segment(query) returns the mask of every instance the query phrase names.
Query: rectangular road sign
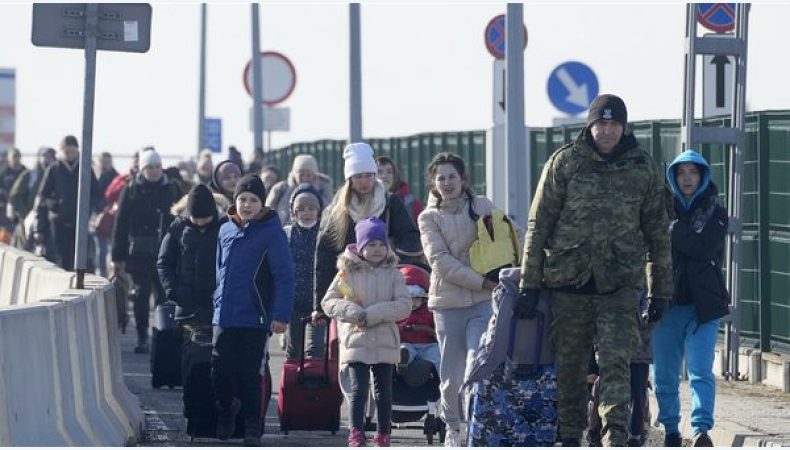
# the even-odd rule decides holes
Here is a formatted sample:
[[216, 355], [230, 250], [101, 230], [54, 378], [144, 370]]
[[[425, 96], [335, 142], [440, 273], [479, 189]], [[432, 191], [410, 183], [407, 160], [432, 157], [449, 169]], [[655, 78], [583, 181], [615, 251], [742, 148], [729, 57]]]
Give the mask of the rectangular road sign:
[[[290, 131], [290, 107], [263, 107], [264, 121], [264, 131]], [[254, 131], [254, 112], [252, 108], [250, 108], [250, 131]]]
[[218, 118], [204, 118], [204, 140], [205, 146], [215, 153], [220, 153], [222, 150], [222, 120]]
[[[728, 115], [732, 113], [734, 86], [734, 70], [735, 58], [728, 55], [706, 55], [703, 55], [703, 90], [702, 94], [703, 106], [703, 117], [707, 117], [723, 115]], [[723, 39], [733, 39], [732, 33], [726, 34], [711, 33], [706, 35], [720, 37]]]
[[[150, 4], [144, 3], [136, 4], [109, 3], [99, 4], [97, 32], [97, 49], [101, 50], [146, 53], [150, 46], [151, 18], [152, 12]], [[67, 4], [33, 3], [32, 42], [35, 46], [81, 49], [85, 48], [86, 12], [86, 4]]]

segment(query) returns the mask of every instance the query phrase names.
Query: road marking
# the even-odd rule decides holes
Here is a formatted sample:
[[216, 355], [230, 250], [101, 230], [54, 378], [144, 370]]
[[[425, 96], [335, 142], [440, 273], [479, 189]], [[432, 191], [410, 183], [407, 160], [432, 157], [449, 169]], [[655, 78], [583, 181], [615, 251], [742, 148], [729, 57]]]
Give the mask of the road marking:
[[144, 410], [145, 418], [145, 431], [147, 435], [147, 442], [168, 442], [168, 437], [167, 432], [170, 430], [159, 415], [160, 413], [154, 410]]

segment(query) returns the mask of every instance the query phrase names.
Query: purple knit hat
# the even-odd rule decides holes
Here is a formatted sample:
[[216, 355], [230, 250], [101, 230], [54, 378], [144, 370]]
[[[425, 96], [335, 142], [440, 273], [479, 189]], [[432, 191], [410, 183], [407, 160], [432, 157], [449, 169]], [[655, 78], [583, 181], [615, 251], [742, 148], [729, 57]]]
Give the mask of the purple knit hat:
[[371, 241], [375, 240], [379, 240], [388, 245], [388, 240], [387, 225], [381, 219], [374, 217], [363, 219], [357, 223], [355, 228], [357, 248], [360, 253], [366, 245]]

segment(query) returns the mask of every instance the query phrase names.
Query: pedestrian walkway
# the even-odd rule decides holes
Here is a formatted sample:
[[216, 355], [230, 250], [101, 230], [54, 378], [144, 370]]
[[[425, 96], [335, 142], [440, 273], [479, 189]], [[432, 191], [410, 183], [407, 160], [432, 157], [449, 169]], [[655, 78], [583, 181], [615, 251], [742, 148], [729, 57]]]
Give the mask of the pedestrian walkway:
[[[790, 446], [790, 395], [764, 385], [752, 385], [745, 382], [732, 383], [719, 379], [717, 383], [716, 424], [710, 434], [716, 446], [722, 447], [729, 446]], [[211, 439], [200, 439], [192, 444], [185, 432], [186, 424], [182, 414], [181, 388], [152, 389], [150, 380], [149, 355], [140, 355], [133, 352], [136, 340], [133, 322], [127, 329], [131, 331], [121, 335], [122, 358], [125, 380], [131, 392], [139, 397], [146, 417], [144, 430], [139, 446], [183, 446], [190, 445], [207, 446], [240, 446], [239, 440], [220, 441]], [[261, 441], [264, 446], [291, 447], [315, 446], [328, 447], [346, 447], [347, 419], [345, 404], [342, 410], [341, 430], [334, 436], [327, 432], [292, 432], [287, 435], [280, 434], [277, 413], [277, 400], [280, 369], [284, 360], [284, 355], [278, 344], [279, 340], [275, 337], [270, 344], [273, 385], [273, 397], [267, 410], [266, 429]], [[405, 428], [393, 428], [392, 445], [402, 447], [422, 447], [428, 445], [420, 428], [413, 426]], [[685, 445], [690, 445], [691, 429], [688, 421], [691, 402], [687, 382], [681, 387], [682, 411], [681, 430], [686, 441]], [[650, 406], [654, 423], [646, 446], [663, 446], [663, 431], [655, 421], [657, 409], [655, 399], [651, 393]]]
[[[721, 447], [727, 446], [736, 447], [745, 446], [749, 447], [766, 446], [790, 446], [790, 394], [765, 385], [753, 385], [746, 382], [731, 382], [717, 379], [717, 391], [715, 411], [715, 427], [709, 433], [715, 445]], [[681, 387], [682, 408], [681, 413], [681, 432], [686, 440], [691, 438], [690, 414], [691, 398], [687, 380]], [[651, 396], [651, 411], [657, 411], [656, 399]]]

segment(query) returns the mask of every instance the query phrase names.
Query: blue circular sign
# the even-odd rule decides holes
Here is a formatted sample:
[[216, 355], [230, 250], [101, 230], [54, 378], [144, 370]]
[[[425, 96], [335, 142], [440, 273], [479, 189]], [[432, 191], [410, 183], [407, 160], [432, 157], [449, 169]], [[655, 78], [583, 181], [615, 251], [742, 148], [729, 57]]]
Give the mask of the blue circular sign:
[[[502, 14], [491, 19], [487, 25], [484, 32], [484, 42], [489, 53], [497, 59], [503, 59], [505, 56], [505, 47], [506, 35], [505, 20], [506, 16]], [[524, 27], [524, 46], [526, 49], [527, 41], [527, 30], [525, 25]]]
[[599, 87], [597, 77], [590, 67], [578, 61], [568, 61], [558, 66], [551, 72], [547, 84], [548, 95], [551, 102], [558, 110], [572, 115], [576, 115], [587, 110], [592, 101], [599, 94]]
[[719, 33], [727, 32], [733, 30], [735, 25], [735, 3], [701, 3], [697, 5], [697, 19], [700, 24], [713, 31]]

